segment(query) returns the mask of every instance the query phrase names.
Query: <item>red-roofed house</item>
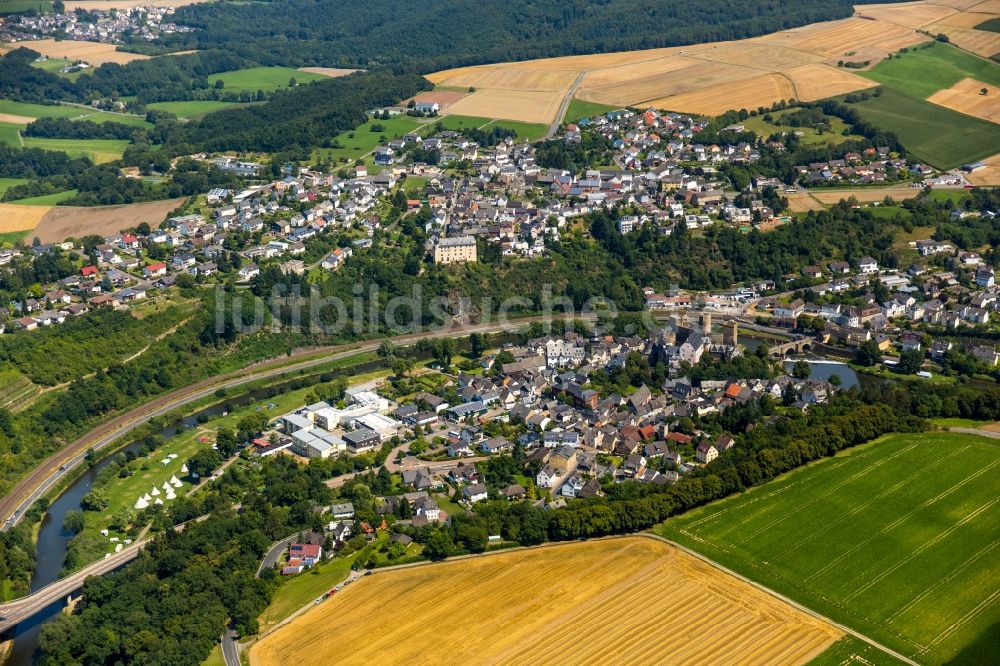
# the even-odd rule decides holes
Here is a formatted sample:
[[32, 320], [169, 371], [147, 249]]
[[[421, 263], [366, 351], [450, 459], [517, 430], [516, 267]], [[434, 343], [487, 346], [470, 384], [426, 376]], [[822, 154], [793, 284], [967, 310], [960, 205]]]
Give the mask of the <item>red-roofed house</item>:
[[157, 277], [165, 275], [167, 271], [165, 262], [157, 262], [147, 265], [144, 269], [144, 275], [148, 278]]
[[311, 566], [319, 561], [322, 555], [322, 546], [309, 544], [296, 543], [289, 546], [289, 555], [290, 561], [293, 559], [300, 559], [306, 567]]
[[94, 265], [88, 265], [90, 266], [85, 266], [81, 268], [81, 275], [85, 277], [90, 276], [96, 276], [98, 273], [98, 267]]

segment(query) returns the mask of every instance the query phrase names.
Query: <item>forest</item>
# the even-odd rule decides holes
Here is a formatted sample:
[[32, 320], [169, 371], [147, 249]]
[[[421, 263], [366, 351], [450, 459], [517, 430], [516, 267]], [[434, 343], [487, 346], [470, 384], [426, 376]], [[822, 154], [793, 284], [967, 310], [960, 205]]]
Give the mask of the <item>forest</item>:
[[787, 2], [779, 0], [708, 0], [694, 4], [659, 0], [607, 0], [597, 3], [584, 0], [497, 1], [442, 0], [431, 4], [391, 0], [375, 2], [338, 2], [334, 0], [292, 0], [288, 2], [247, 4], [213, 3], [179, 8], [175, 21], [196, 28], [196, 32], [170, 35], [153, 44], [174, 49], [221, 48], [264, 65], [313, 65], [372, 68], [382, 65], [403, 64], [424, 73], [455, 66], [566, 55], [653, 48], [749, 37], [809, 23], [850, 17], [853, 4], [847, 0]]

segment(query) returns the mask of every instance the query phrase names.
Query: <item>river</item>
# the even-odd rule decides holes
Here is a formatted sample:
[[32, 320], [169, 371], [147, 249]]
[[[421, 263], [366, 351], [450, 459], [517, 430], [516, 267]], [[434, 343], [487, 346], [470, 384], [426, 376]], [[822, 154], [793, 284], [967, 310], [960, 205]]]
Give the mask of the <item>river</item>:
[[[79, 510], [82, 497], [88, 493], [100, 472], [112, 462], [118, 454], [131, 450], [138, 453], [143, 443], [135, 442], [108, 455], [83, 473], [57, 498], [52, 502], [43, 518], [37, 540], [37, 567], [31, 582], [31, 591], [40, 589], [57, 580], [62, 569], [69, 543], [74, 536], [62, 528], [66, 513]], [[303, 378], [326, 373], [315, 373], [225, 399], [223, 403], [214, 404], [162, 429], [159, 434], [164, 440], [175, 436], [180, 430], [195, 427], [199, 421], [222, 414], [228, 406], [240, 406], [269, 398], [301, 382]], [[59, 600], [14, 629], [12, 650], [4, 666], [30, 666], [37, 648], [41, 625], [65, 608], [65, 600]], [[334, 375], [351, 375], [367, 373], [383, 367], [382, 361], [371, 361], [332, 371]]]

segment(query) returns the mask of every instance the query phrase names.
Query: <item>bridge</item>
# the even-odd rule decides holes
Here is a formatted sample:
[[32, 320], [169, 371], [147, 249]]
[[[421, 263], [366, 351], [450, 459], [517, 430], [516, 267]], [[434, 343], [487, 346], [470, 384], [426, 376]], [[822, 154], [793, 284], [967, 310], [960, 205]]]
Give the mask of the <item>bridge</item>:
[[26, 596], [0, 605], [0, 634], [29, 619], [55, 602], [67, 597], [80, 588], [88, 577], [106, 574], [124, 565], [137, 557], [139, 553], [152, 539], [145, 539], [132, 544], [118, 552], [112, 554], [76, 572]]
[[796, 353], [800, 354], [806, 351], [811, 351], [817, 342], [811, 338], [801, 337], [783, 343], [772, 346], [769, 350], [770, 357], [776, 359], [785, 357], [792, 353]]

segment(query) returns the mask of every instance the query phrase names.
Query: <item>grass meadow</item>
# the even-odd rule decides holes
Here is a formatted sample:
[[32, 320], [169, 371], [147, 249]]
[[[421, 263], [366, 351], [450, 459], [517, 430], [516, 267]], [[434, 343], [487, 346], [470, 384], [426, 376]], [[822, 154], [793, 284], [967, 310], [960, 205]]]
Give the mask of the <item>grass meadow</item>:
[[967, 658], [988, 646], [987, 637], [1000, 623], [1000, 442], [980, 437], [936, 432], [893, 435], [808, 466], [741, 495], [715, 503], [662, 524], [656, 531], [742, 574], [875, 639], [923, 664], [943, 664], [963, 654]]
[[935, 41], [924, 47], [915, 47], [895, 57], [882, 61], [871, 70], [859, 74], [902, 93], [924, 99], [943, 89], [948, 88], [964, 78], [971, 78], [994, 85], [1000, 85], [1000, 65], [960, 50], [952, 46]]
[[1000, 144], [1000, 125], [959, 113], [911, 96], [892, 88], [884, 87], [881, 94], [852, 105], [864, 119], [881, 128], [896, 133], [907, 150], [919, 159], [941, 169], [949, 169], [993, 155]]
[[222, 80], [226, 91], [237, 92], [247, 91], [255, 93], [257, 90], [270, 91], [287, 88], [291, 79], [295, 79], [296, 84], [300, 84], [329, 79], [322, 75], [286, 67], [255, 67], [209, 75], [208, 80], [210, 85], [214, 85], [217, 80]]
[[576, 122], [583, 118], [589, 118], [619, 109], [620, 107], [595, 102], [591, 102], [573, 98], [570, 102], [565, 116], [562, 122], [571, 123]]

